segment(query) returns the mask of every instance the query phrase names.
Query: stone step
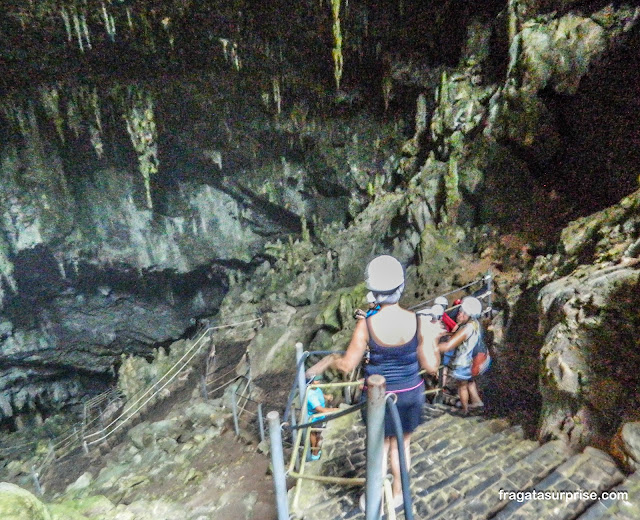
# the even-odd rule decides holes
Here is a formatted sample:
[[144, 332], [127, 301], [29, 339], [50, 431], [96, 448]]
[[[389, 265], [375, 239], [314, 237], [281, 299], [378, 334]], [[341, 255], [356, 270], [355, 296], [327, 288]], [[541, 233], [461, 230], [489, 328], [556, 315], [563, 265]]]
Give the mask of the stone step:
[[[632, 500], [615, 500], [596, 502], [578, 499], [566, 502], [535, 500], [520, 503], [499, 492], [533, 491], [603, 491], [622, 483], [623, 476], [609, 456], [591, 447], [577, 456], [562, 441], [552, 441], [541, 446], [536, 442], [524, 439], [522, 429], [503, 420], [480, 417], [463, 417], [445, 408], [431, 407], [424, 411], [430, 419], [413, 434], [412, 449], [411, 487], [415, 518], [439, 520], [514, 519], [573, 519], [583, 513], [581, 520], [640, 518], [636, 513], [640, 502], [640, 477], [633, 477], [619, 486], [620, 490], [632, 490]], [[307, 467], [312, 473], [348, 477], [365, 477], [365, 431], [358, 414], [329, 426], [326, 433], [322, 460]], [[359, 510], [358, 500], [363, 491], [362, 486], [346, 486], [306, 481], [303, 490], [305, 501], [296, 513], [307, 520], [363, 520], [365, 515]], [[404, 519], [403, 512], [397, 518]]]
[[450, 411], [450, 407], [438, 404], [426, 404], [423, 409], [423, 416], [425, 421], [434, 420], [434, 419], [443, 415]]
[[[323, 474], [345, 476], [345, 469], [349, 476], [364, 476], [366, 459], [365, 452], [365, 425], [360, 421], [358, 413], [346, 417], [351, 419], [341, 418], [338, 423], [329, 422], [323, 435], [324, 439], [323, 446], [322, 468]], [[422, 426], [424, 432], [417, 432], [413, 437], [419, 439], [423, 446], [427, 446], [444, 435], [459, 433], [465, 424], [462, 418], [449, 415], [442, 411], [438, 411], [436, 417]], [[412, 452], [422, 453], [424, 449], [418, 445], [412, 445]], [[339, 432], [336, 436], [333, 432]], [[429, 430], [425, 429], [426, 424]]]
[[440, 426], [427, 423], [417, 429], [412, 438], [412, 456], [414, 461], [418, 462], [424, 460], [435, 462], [477, 442], [481, 442], [489, 438], [493, 435], [507, 429], [509, 425], [507, 421], [500, 419], [487, 420], [476, 417], [469, 417], [465, 418], [453, 416], [449, 416]]
[[527, 489], [533, 487], [573, 454], [563, 441], [551, 441], [541, 446], [514, 464], [509, 466], [501, 465], [489, 469], [480, 483], [467, 490], [465, 494], [447, 506], [445, 510], [432, 517], [432, 520], [470, 520], [490, 518], [506, 505], [508, 501], [500, 498], [500, 490], [514, 490]]
[[[534, 489], [529, 491], [542, 492], [546, 491], [553, 492], [565, 491], [580, 492], [594, 491], [598, 493], [612, 488], [623, 481], [624, 476], [617, 467], [614, 460], [607, 454], [594, 448], [587, 447], [584, 452], [573, 456], [559, 466], [543, 480], [535, 485]], [[555, 499], [543, 500], [528, 500], [522, 501], [512, 500], [494, 516], [495, 520], [515, 520], [535, 518], [543, 518], [547, 520], [564, 520], [575, 519], [596, 501], [584, 496], [578, 496], [563, 500]]]
[[619, 485], [610, 490], [617, 493], [621, 492], [627, 495], [613, 498], [600, 499], [588, 508], [579, 518], [579, 520], [637, 520], [640, 516], [640, 473], [636, 472], [631, 475]]
[[476, 426], [482, 429], [497, 431], [503, 430], [509, 426], [508, 422], [503, 419], [490, 419], [477, 415], [465, 417], [454, 411], [449, 411], [444, 413], [432, 421], [428, 421], [418, 427], [414, 435], [414, 444], [424, 449], [429, 448], [434, 442], [457, 433], [461, 434], [465, 431], [475, 430]]
[[488, 457], [498, 453], [508, 453], [509, 449], [523, 441], [523, 433], [521, 427], [516, 426], [490, 434], [486, 429], [477, 427], [458, 439], [444, 439], [425, 452], [412, 457], [412, 473], [417, 482], [425, 489], [442, 481], [466, 468], [478, 463]]
[[[455, 458], [450, 459], [451, 464], [438, 465], [440, 470], [438, 478], [433, 480], [438, 482], [446, 479], [448, 475], [442, 475], [446, 468], [453, 468], [448, 471], [454, 475], [463, 467], [473, 466], [482, 472], [482, 460], [487, 458], [487, 453], [496, 453], [489, 464], [495, 464], [497, 458], [511, 462], [510, 456], [515, 458], [524, 456], [527, 450], [535, 449], [538, 444], [522, 440], [523, 435], [520, 427], [513, 427], [492, 433], [497, 428], [503, 428], [506, 423], [502, 421], [478, 421], [471, 418], [467, 424], [470, 429], [466, 438], [467, 442], [474, 441], [474, 445], [470, 447], [465, 446], [461, 442], [458, 449], [448, 454], [455, 453]], [[313, 519], [340, 518], [356, 518], [359, 512], [357, 501], [362, 492], [362, 488], [355, 488], [350, 491], [335, 484], [323, 492], [317, 488], [314, 492], [316, 500], [312, 511], [305, 511], [305, 518]], [[412, 464], [412, 495], [416, 495], [426, 485], [423, 478], [419, 477], [420, 468]], [[442, 433], [446, 428], [446, 422], [457, 422], [461, 417], [450, 417], [440, 424]], [[364, 476], [365, 470], [364, 459], [356, 475]], [[359, 451], [353, 457], [364, 457], [364, 453]], [[443, 456], [442, 460], [447, 461], [446, 454], [436, 453]], [[310, 492], [310, 486], [305, 484], [306, 492]], [[415, 436], [419, 436], [420, 432], [416, 431]], [[430, 452], [433, 457], [435, 452]]]
[[430, 518], [446, 509], [452, 504], [464, 497], [475, 488], [482, 485], [489, 476], [499, 468], [507, 469], [514, 466], [521, 459], [526, 457], [536, 449], [538, 445], [533, 441], [527, 441], [519, 439], [504, 439], [500, 445], [488, 444], [485, 448], [461, 454], [457, 461], [452, 461], [439, 471], [435, 470], [430, 471], [428, 475], [422, 478], [417, 478], [412, 481], [415, 511], [419, 518]]
[[[414, 474], [412, 480], [412, 495], [414, 504], [415, 518], [432, 518], [434, 514], [446, 507], [452, 501], [465, 494], [467, 488], [476, 489], [484, 480], [484, 476], [489, 470], [502, 462], [508, 467], [514, 466], [517, 460], [531, 453], [537, 444], [531, 441], [520, 441], [514, 446], [511, 442], [503, 452], [475, 464], [471, 467], [429, 489], [429, 493], [425, 493]], [[307, 511], [304, 516], [305, 520], [342, 519], [348, 519], [359, 520], [365, 517], [358, 508], [358, 499], [363, 489], [348, 490], [342, 487], [342, 495], [336, 495], [315, 506], [312, 511]], [[459, 518], [465, 518], [464, 514]], [[509, 456], [504, 455], [508, 452]]]
[[[503, 420], [485, 420], [475, 417], [466, 417], [444, 414], [420, 427], [413, 435], [412, 450], [412, 467], [424, 469], [425, 465], [430, 466], [454, 454], [464, 453], [466, 443], [473, 443], [472, 451], [483, 447], [485, 443], [499, 444], [504, 437], [497, 434], [507, 429], [508, 423]], [[349, 431], [356, 434], [356, 438], [335, 439], [330, 443], [329, 431], [324, 441], [322, 475], [350, 477], [364, 477], [366, 460], [364, 441], [365, 431], [364, 427]], [[515, 435], [519, 441], [522, 437], [522, 430], [518, 427], [513, 427], [506, 435]], [[327, 490], [329, 495], [334, 492], [340, 492], [340, 485], [334, 485]]]

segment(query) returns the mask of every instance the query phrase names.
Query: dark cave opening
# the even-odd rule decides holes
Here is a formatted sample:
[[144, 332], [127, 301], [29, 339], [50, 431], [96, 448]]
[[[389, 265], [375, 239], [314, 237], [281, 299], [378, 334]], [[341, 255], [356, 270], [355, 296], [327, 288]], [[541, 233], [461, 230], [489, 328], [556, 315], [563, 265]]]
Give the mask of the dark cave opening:
[[540, 171], [541, 181], [562, 194], [573, 203], [576, 216], [586, 215], [612, 205], [638, 188], [638, 173], [637, 166], [640, 162], [640, 72], [640, 30], [636, 27], [622, 46], [608, 56], [583, 79], [575, 95], [560, 95], [547, 89], [541, 96], [556, 117], [556, 125], [561, 138], [561, 147], [555, 164]]

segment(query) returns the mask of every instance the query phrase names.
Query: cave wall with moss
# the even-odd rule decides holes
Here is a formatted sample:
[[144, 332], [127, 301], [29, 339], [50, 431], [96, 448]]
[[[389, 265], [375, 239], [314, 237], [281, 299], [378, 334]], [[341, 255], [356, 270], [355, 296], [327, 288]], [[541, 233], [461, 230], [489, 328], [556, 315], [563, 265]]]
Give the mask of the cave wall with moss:
[[[478, 4], [378, 2], [287, 3], [138, 1], [88, 2], [3, 2], [0, 83], [0, 198], [1, 350], [5, 368], [0, 377], [0, 411], [7, 422], [16, 413], [48, 412], [95, 390], [86, 381], [97, 374], [100, 385], [110, 384], [122, 352], [153, 356], [154, 349], [189, 332], [197, 319], [227, 308], [259, 310], [262, 299], [288, 316], [303, 308], [301, 324], [315, 323], [305, 338], [325, 345], [328, 335], [344, 335], [345, 317], [358, 298], [361, 267], [373, 253], [391, 252], [410, 265], [415, 300], [456, 282], [449, 266], [501, 234], [515, 235], [532, 255], [554, 253], [565, 223], [613, 204], [637, 188], [638, 85], [637, 64], [638, 2], [504, 1]], [[508, 317], [506, 338], [519, 340], [517, 318]], [[540, 287], [518, 288], [532, 308]], [[544, 344], [538, 337], [525, 359], [537, 359]], [[270, 357], [280, 360], [287, 352], [264, 343]], [[553, 393], [541, 391], [548, 404]]]

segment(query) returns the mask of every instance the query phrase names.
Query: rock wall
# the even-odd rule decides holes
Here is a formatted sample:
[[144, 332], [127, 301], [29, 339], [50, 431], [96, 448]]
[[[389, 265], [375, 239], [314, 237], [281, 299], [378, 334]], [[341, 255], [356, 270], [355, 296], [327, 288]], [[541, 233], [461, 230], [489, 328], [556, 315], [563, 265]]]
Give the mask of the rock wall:
[[573, 223], [563, 232], [560, 256], [553, 258], [540, 259], [538, 263], [538, 282], [550, 277], [558, 278], [543, 286], [538, 295], [541, 314], [540, 333], [545, 337], [541, 353], [542, 364], [541, 389], [544, 400], [541, 429], [541, 435], [561, 436], [576, 445], [608, 442], [624, 423], [638, 419], [638, 397], [633, 390], [638, 384], [637, 366], [640, 361], [637, 351], [637, 340], [640, 330], [637, 315], [640, 290], [640, 263], [638, 244], [640, 233], [640, 192], [636, 192], [612, 208]]
[[[86, 392], [97, 392], [114, 378], [122, 352], [152, 357], [155, 349], [189, 333], [199, 317], [213, 315], [230, 283], [269, 256], [269, 242], [275, 248], [303, 229], [344, 222], [368, 201], [367, 188], [374, 177], [388, 184], [392, 168], [382, 160], [393, 141], [380, 144], [393, 123], [380, 127], [366, 118], [323, 123], [319, 114], [309, 114], [302, 101], [290, 106], [264, 105], [261, 87], [240, 76], [216, 80], [204, 75], [164, 82], [41, 85], [26, 93], [12, 93], [1, 100], [4, 124], [0, 160], [3, 181], [0, 185], [0, 295], [2, 300], [0, 357], [5, 368], [0, 373], [0, 420], [11, 426], [14, 415], [47, 415], [61, 405], [78, 402]], [[95, 385], [86, 385], [93, 374]]]
[[[563, 230], [569, 219], [588, 214], [590, 208], [607, 206], [611, 194], [629, 194], [631, 185], [629, 169], [613, 168], [609, 177], [620, 181], [619, 189], [598, 199], [590, 190], [555, 189], [568, 180], [587, 183], [599, 172], [586, 169], [566, 178], [556, 171], [556, 185], [545, 184], [554, 175], [545, 170], [573, 160], [572, 151], [564, 148], [571, 139], [566, 125], [583, 120], [581, 110], [571, 114], [561, 111], [555, 95], [580, 100], [580, 108], [595, 95], [590, 78], [615, 80], [611, 66], [637, 36], [638, 8], [627, 6], [572, 10], [569, 4], [554, 13], [539, 5], [517, 15], [503, 78], [496, 77], [489, 47], [499, 33], [498, 23], [474, 24], [458, 68], [440, 70], [433, 113], [425, 116], [427, 102], [418, 98], [414, 134], [403, 146], [397, 172], [407, 181], [402, 190], [379, 196], [347, 230], [338, 230], [329, 238], [319, 234], [315, 244], [298, 242], [287, 245], [246, 284], [242, 295], [232, 290], [221, 308], [262, 309], [275, 325], [258, 334], [252, 345], [263, 371], [284, 370], [297, 340], [317, 349], [344, 348], [350, 334], [352, 308], [362, 305], [361, 271], [368, 259], [379, 252], [393, 253], [410, 265], [407, 303], [453, 284], [452, 267], [465, 258], [465, 252], [482, 252], [483, 234], [491, 233], [477, 224], [484, 222], [514, 232], [482, 253], [502, 272], [510, 261], [525, 270], [515, 279], [501, 278], [496, 295], [501, 312], [491, 328], [496, 338], [496, 376], [503, 393], [496, 396], [526, 414], [541, 408], [536, 434], [543, 439], [559, 437], [578, 447], [590, 444], [606, 447], [622, 423], [635, 420], [636, 398], [625, 395], [625, 389], [634, 388], [637, 360], [633, 347], [637, 334], [638, 250], [637, 192], [610, 208], [574, 221]], [[623, 150], [632, 146], [633, 128], [622, 126], [616, 138]], [[412, 80], [431, 90], [433, 76], [405, 73]], [[596, 139], [601, 128], [582, 128], [585, 139]], [[502, 248], [519, 258], [497, 258], [496, 251]], [[534, 261], [535, 251], [545, 253]]]

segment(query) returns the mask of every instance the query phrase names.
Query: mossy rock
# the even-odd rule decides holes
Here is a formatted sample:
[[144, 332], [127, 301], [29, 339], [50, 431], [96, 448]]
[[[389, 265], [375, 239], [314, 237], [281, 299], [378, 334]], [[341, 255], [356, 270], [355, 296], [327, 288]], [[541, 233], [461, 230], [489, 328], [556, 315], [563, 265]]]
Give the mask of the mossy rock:
[[86, 516], [80, 513], [74, 509], [69, 504], [64, 503], [62, 504], [54, 504], [50, 506], [51, 516], [52, 520], [86, 520], [93, 517]]
[[2, 482], [0, 485], [0, 518], [3, 520], [53, 520], [53, 519], [46, 506], [37, 498], [32, 493], [13, 484]]
[[[109, 499], [102, 495], [98, 495], [74, 500], [61, 502], [60, 504], [53, 504], [49, 506], [53, 516], [53, 520], [57, 520], [56, 514], [60, 511], [72, 511], [81, 516], [77, 518], [89, 518], [94, 519], [104, 518], [105, 514], [113, 510], [115, 506]], [[71, 514], [67, 517], [59, 516], [60, 520], [67, 518], [71, 520], [75, 518]]]
[[355, 309], [364, 306], [367, 290], [363, 283], [356, 286], [338, 291], [329, 301], [326, 307], [318, 316], [316, 323], [324, 325], [331, 329], [336, 331], [341, 330], [352, 317]]

